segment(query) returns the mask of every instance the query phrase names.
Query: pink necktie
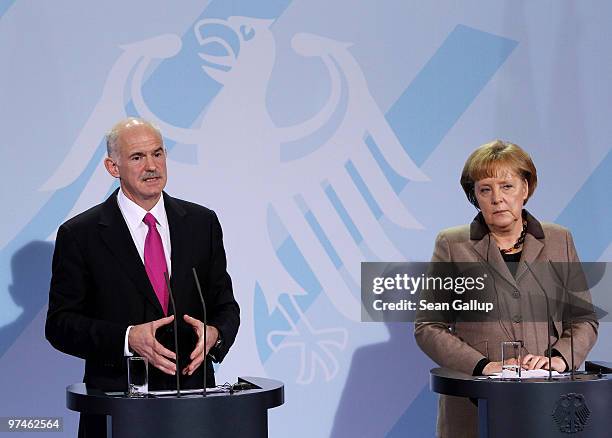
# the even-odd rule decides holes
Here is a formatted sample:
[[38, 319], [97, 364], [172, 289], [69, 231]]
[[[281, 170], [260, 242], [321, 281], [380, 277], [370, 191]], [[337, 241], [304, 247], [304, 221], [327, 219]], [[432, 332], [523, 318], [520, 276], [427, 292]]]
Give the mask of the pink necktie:
[[151, 213], [147, 213], [142, 221], [148, 226], [148, 232], [145, 239], [144, 254], [145, 268], [156, 295], [161, 305], [165, 315], [167, 315], [168, 307], [168, 300], [169, 296], [165, 281], [164, 274], [167, 270], [167, 266], [161, 237], [156, 226], [156, 219]]

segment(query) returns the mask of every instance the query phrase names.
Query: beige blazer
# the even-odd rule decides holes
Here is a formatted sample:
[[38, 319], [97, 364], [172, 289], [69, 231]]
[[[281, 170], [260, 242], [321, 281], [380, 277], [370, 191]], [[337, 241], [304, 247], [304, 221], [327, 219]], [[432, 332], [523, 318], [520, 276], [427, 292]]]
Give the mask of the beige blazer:
[[[467, 322], [429, 321], [431, 314], [418, 313], [415, 323], [415, 338], [421, 349], [440, 366], [450, 368], [471, 375], [479, 361], [486, 357], [491, 361], [501, 361], [501, 341], [523, 340], [526, 352], [539, 355], [546, 355], [548, 331], [545, 318], [534, 316], [535, 312], [541, 315], [542, 299], [534, 306], [533, 294], [540, 287], [525, 263], [541, 266], [548, 262], [577, 262], [578, 258], [570, 232], [559, 225], [539, 222], [526, 211], [527, 231], [520, 262], [515, 277], [511, 274], [487, 228], [480, 213], [470, 225], [455, 227], [443, 231], [437, 236], [432, 262], [485, 262], [496, 277], [496, 294], [500, 302], [499, 308], [504, 310], [503, 321]], [[437, 435], [443, 438], [477, 437], [477, 408], [466, 398], [440, 395], [439, 405]], [[574, 361], [576, 368], [581, 364], [596, 341], [598, 325], [595, 315], [573, 317]], [[552, 347], [570, 364], [570, 324], [557, 312], [552, 318], [554, 322], [554, 330], [551, 336]], [[578, 298], [591, 303], [590, 294], [586, 290]]]

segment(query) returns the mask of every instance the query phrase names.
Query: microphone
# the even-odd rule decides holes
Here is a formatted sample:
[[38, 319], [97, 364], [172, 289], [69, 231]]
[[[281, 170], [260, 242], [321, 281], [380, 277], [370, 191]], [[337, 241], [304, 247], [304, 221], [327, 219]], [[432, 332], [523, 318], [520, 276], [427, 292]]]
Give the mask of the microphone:
[[204, 327], [203, 334], [204, 339], [203, 360], [202, 364], [203, 368], [203, 389], [202, 393], [205, 398], [206, 394], [207, 381], [206, 350], [206, 334], [207, 316], [206, 307], [201, 288], [198, 276], [195, 267], [192, 267], [192, 271], [199, 296], [201, 302], [203, 313], [203, 323]]
[[178, 330], [177, 315], [175, 303], [171, 289], [167, 270], [164, 273], [164, 277], [169, 294], [170, 300], [172, 305], [174, 316], [173, 324], [174, 328], [174, 349], [176, 357], [175, 359], [176, 373], [175, 371], [176, 379], [176, 385], [177, 397], [181, 397], [180, 388], [180, 382], [179, 363], [178, 340]]
[[547, 334], [548, 332], [547, 341], [547, 349], [548, 365], [549, 373], [548, 380], [552, 380], [552, 356], [551, 333], [551, 321], [549, 305], [549, 299], [548, 295], [546, 291], [543, 287], [538, 278], [534, 273], [529, 265], [529, 263], [525, 262], [526, 267], [532, 275], [538, 285], [542, 291], [545, 297], [546, 308], [547, 326]]
[[562, 286], [564, 292], [567, 296], [569, 309], [570, 339], [570, 356], [571, 366], [570, 368], [571, 380], [575, 379], [574, 349], [573, 330], [573, 317], [572, 306], [571, 295], [567, 289], [565, 283], [563, 282], [552, 261], [548, 260], [551, 267], [557, 278]]

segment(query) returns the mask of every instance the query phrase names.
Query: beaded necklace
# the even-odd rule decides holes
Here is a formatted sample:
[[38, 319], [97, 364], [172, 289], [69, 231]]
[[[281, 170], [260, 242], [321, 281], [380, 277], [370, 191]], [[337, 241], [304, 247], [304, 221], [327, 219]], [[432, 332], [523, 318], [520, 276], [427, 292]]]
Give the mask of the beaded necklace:
[[505, 254], [509, 253], [514, 250], [519, 249], [523, 244], [526, 236], [527, 228], [527, 221], [525, 220], [524, 219], [521, 233], [515, 244], [511, 247], [506, 249], [500, 249], [501, 254]]

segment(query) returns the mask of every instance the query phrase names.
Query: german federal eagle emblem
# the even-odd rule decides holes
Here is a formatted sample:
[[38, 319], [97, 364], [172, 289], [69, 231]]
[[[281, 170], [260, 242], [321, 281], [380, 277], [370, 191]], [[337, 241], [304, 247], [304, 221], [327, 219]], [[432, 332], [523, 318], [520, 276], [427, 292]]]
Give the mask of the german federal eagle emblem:
[[583, 430], [591, 413], [587, 406], [583, 394], [569, 393], [561, 396], [555, 405], [552, 415], [558, 426], [560, 431], [564, 433], [576, 433]]

